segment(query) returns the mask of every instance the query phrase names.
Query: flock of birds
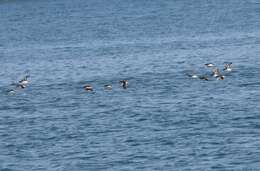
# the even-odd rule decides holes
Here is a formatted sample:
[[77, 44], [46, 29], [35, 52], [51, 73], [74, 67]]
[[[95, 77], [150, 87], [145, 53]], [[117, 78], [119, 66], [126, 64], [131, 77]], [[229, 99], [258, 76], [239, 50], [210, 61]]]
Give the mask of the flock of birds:
[[[205, 66], [210, 69], [211, 69], [211, 76], [212, 76], [218, 80], [224, 80], [225, 78], [224, 74], [227, 73], [232, 71], [232, 62], [227, 62], [229, 63], [224, 63], [224, 69], [223, 67], [224, 75], [223, 73], [221, 73], [220, 69], [216, 67], [213, 63], [206, 63]], [[209, 76], [205, 75], [200, 76], [196, 74], [197, 73], [193, 70], [191, 74], [187, 74], [192, 78], [195, 79], [199, 79], [203, 80], [208, 81], [210, 80]]]
[[[128, 80], [120, 80], [119, 83], [121, 84], [122, 88], [127, 89], [128, 87]], [[84, 87], [83, 88], [87, 91], [93, 91], [93, 87], [90, 85], [84, 85]], [[104, 88], [107, 90], [112, 90], [112, 85], [108, 84], [103, 86], [105, 87]]]
[[[224, 80], [225, 76], [224, 75], [226, 73], [231, 72], [232, 70], [232, 66], [231, 68], [232, 62], [228, 62], [230, 63], [224, 63], [224, 67], [223, 70], [224, 74], [223, 74], [220, 71], [213, 63], [209, 63], [205, 64], [206, 67], [210, 69], [211, 69], [211, 77], [215, 78], [218, 80]], [[8, 92], [11, 93], [15, 93], [16, 90], [17, 89], [22, 89], [26, 88], [29, 83], [28, 79], [30, 76], [31, 75], [27, 75], [17, 83], [15, 83], [15, 85], [16, 89], [14, 89], [9, 90]], [[208, 75], [203, 75], [201, 76], [197, 75], [195, 71], [193, 70], [191, 74], [189, 74], [187, 75], [194, 79], [199, 79], [209, 81], [210, 79]], [[129, 84], [128, 80], [120, 80], [119, 82], [121, 86], [123, 89], [127, 89]], [[90, 92], [94, 90], [92, 86], [88, 84], [83, 86], [84, 90]], [[104, 89], [108, 90], [112, 90], [112, 85], [108, 84], [106, 85], [104, 85]]]
[[[24, 89], [28, 86], [29, 82], [28, 77], [29, 79], [30, 75], [26, 75], [25, 77], [13, 85], [15, 85], [15, 88], [7, 91], [9, 92], [7, 93], [16, 93], [14, 92], [18, 89]], [[123, 89], [127, 89], [128, 87], [128, 80], [120, 80], [119, 82], [121, 86]], [[84, 90], [88, 91], [90, 92], [94, 90], [92, 86], [88, 84], [87, 84], [83, 86]], [[112, 85], [108, 84], [106, 84], [105, 86], [104, 84], [104, 89], [108, 90], [112, 90]]]

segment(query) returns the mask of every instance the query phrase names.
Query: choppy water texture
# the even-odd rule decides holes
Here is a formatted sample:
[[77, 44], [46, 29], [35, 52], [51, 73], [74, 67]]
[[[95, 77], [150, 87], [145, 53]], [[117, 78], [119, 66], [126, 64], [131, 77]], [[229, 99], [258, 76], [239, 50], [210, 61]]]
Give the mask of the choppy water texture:
[[[0, 0], [0, 7], [0, 129], [0, 169], [7, 171], [74, 170], [126, 170], [181, 170], [218, 170], [255, 171], [260, 169], [260, 58], [260, 4], [258, 0], [218, 0], [214, 1], [202, 0], [108, 0]], [[223, 62], [234, 62], [233, 71], [222, 81], [213, 81], [192, 80], [186, 74], [192, 68], [196, 68], [200, 75], [208, 71], [202, 64], [212, 62], [222, 67]], [[10, 95], [5, 92], [27, 72], [31, 73], [30, 83], [27, 88]], [[129, 79], [129, 88], [124, 91], [117, 82], [122, 79]], [[86, 84], [91, 84], [95, 89], [94, 93], [86, 93], [82, 87]], [[113, 91], [107, 91], [103, 89], [104, 84], [113, 84]]]

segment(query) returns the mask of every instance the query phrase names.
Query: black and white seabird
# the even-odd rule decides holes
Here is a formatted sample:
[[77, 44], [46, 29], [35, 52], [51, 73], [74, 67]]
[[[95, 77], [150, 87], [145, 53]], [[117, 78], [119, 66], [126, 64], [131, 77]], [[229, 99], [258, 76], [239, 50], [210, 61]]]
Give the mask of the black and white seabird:
[[23, 89], [27, 87], [26, 86], [25, 84], [17, 84], [16, 87], [19, 88]]
[[85, 85], [83, 88], [87, 91], [93, 91], [93, 87], [90, 85]]
[[216, 77], [218, 81], [219, 80], [224, 80], [225, 76], [221, 75], [220, 75]]
[[20, 80], [18, 84], [21, 86], [25, 87], [28, 83], [29, 83], [28, 78], [31, 76], [27, 75], [21, 80]]
[[195, 79], [199, 78], [195, 71], [196, 70], [192, 70], [191, 74], [188, 73], [187, 75], [192, 78]]
[[120, 82], [121, 86], [125, 89], [128, 88], [128, 80], [121, 80]]
[[216, 66], [212, 63], [206, 63], [205, 66], [208, 67], [213, 67]]
[[221, 75], [219, 69], [218, 68], [214, 68], [212, 71], [212, 76], [216, 78], [217, 77]]
[[200, 76], [199, 78], [202, 80], [209, 81], [209, 80], [207, 76]]
[[230, 72], [231, 70], [232, 72], [232, 66], [231, 68], [232, 62], [228, 62], [230, 63], [224, 63], [224, 71]]

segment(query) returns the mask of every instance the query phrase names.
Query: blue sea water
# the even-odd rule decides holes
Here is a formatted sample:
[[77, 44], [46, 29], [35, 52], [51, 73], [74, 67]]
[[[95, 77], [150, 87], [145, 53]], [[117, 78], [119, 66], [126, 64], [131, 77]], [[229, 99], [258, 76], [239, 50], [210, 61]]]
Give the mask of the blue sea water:
[[[256, 0], [168, 0], [160, 1], [148, 0], [0, 0], [0, 7], [0, 170], [7, 171], [49, 170], [53, 171], [108, 170], [114, 171], [147, 170], [178, 170], [182, 171], [197, 170], [204, 171], [215, 170], [256, 171], [260, 170], [260, 27], [260, 2]], [[211, 62], [222, 68], [224, 62], [233, 62], [233, 71], [227, 75], [223, 81], [215, 80], [208, 81], [194, 80], [188, 77], [187, 73], [193, 68], [200, 74], [209, 73], [203, 64]], [[11, 94], [6, 92], [28, 72], [30, 75], [28, 87]], [[129, 79], [129, 88], [124, 91], [117, 82], [122, 79]], [[83, 90], [84, 84], [91, 84], [95, 90], [92, 94]], [[113, 84], [113, 91], [104, 90], [104, 84]]]

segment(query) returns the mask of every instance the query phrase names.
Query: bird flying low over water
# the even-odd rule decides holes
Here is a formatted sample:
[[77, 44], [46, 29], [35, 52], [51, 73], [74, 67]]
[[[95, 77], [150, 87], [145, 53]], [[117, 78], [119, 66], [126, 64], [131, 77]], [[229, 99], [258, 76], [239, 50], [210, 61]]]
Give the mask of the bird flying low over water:
[[200, 76], [199, 78], [202, 80], [209, 81], [209, 78], [206, 76]]
[[224, 64], [224, 68], [223, 70], [225, 71], [224, 75], [223, 73], [221, 73], [220, 69], [219, 69], [212, 63], [208, 63], [204, 64], [207, 68], [211, 69], [212, 72], [211, 75], [209, 76], [208, 74], [203, 75], [199, 76], [195, 73], [195, 70], [192, 70], [191, 74], [188, 73], [187, 75], [192, 78], [196, 79], [198, 78], [202, 80], [209, 81], [211, 76], [212, 76], [218, 80], [224, 80], [225, 78], [225, 74], [226, 73], [231, 71], [233, 69], [231, 68], [232, 62], [225, 62]]
[[28, 78], [31, 76], [27, 75], [22, 79], [20, 80], [18, 84], [21, 86], [25, 87], [28, 83], [29, 83]]
[[128, 80], [121, 80], [120, 82], [121, 86], [125, 89], [128, 88]]
[[195, 74], [194, 74], [190, 76], [192, 77], [190, 78], [196, 79], [199, 77]]
[[228, 62], [230, 63], [224, 63], [224, 69], [223, 70], [228, 72], [232, 71], [232, 66], [231, 68], [232, 62]]
[[214, 68], [212, 71], [212, 75], [213, 77], [217, 77], [221, 75], [219, 69], [218, 68]]
[[208, 67], [213, 67], [216, 66], [212, 63], [206, 63], [205, 66]]
[[17, 87], [15, 88], [21, 88], [22, 89], [26, 88], [26, 87], [29, 83], [28, 78], [31, 76], [27, 75], [24, 77], [24, 78], [19, 81], [18, 82], [18, 83], [13, 84]]
[[23, 89], [26, 88], [26, 85], [22, 84], [17, 84], [17, 86], [15, 87]]
[[195, 70], [192, 70], [191, 73], [187, 73], [188, 76], [194, 79], [200, 78], [197, 76], [199, 75], [197, 75]]
[[90, 85], [85, 85], [83, 88], [87, 91], [93, 91], [93, 87]]
[[220, 75], [216, 77], [218, 81], [219, 80], [224, 80], [225, 76], [221, 75]]
[[218, 79], [216, 80], [224, 80], [224, 76], [221, 74], [219, 69], [218, 68], [214, 68], [212, 71], [212, 76], [216, 78]]

